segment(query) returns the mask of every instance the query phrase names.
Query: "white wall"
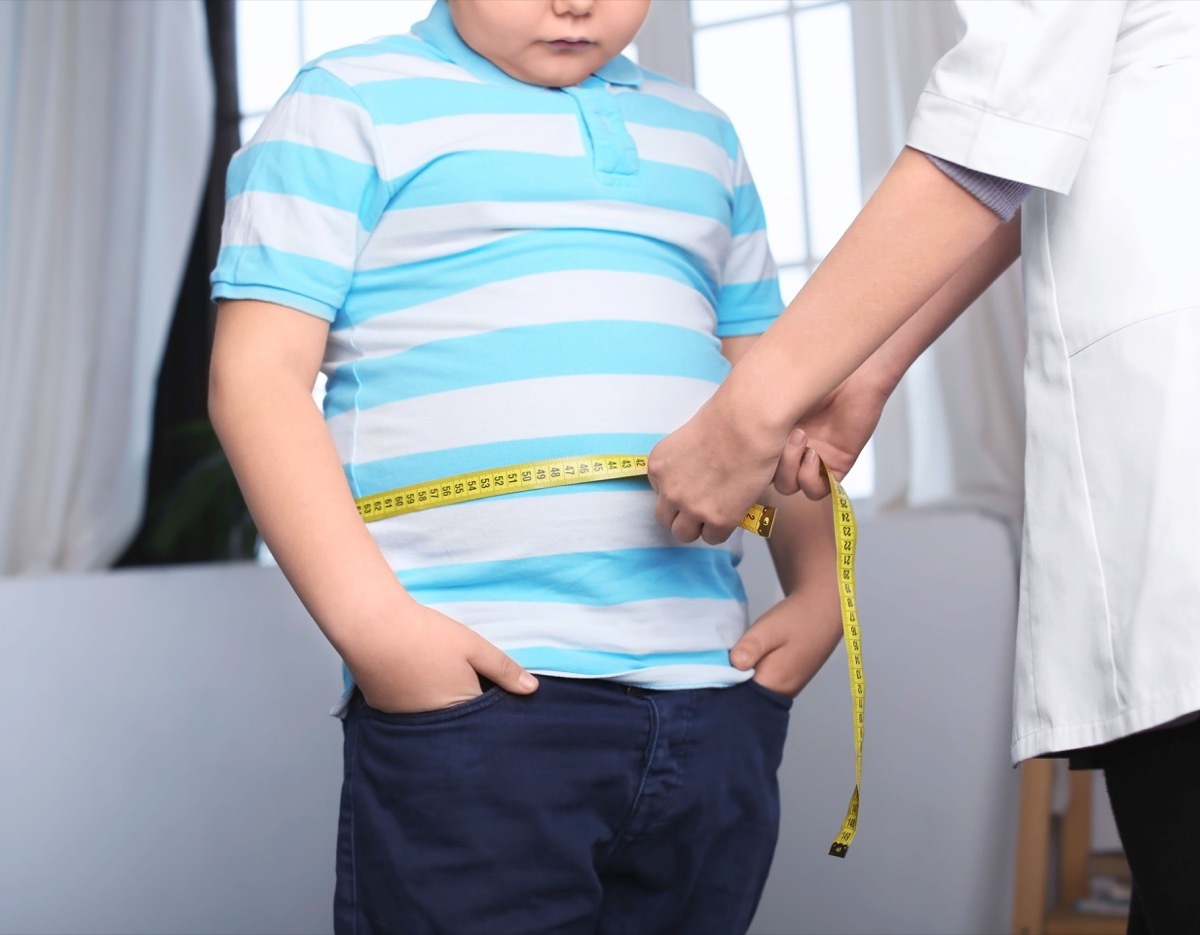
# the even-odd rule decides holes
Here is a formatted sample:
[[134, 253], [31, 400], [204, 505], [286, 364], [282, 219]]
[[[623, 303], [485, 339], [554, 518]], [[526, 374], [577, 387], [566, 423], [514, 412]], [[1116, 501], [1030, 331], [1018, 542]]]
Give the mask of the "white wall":
[[302, 935], [330, 930], [336, 814], [341, 775], [339, 722], [326, 714], [341, 687], [339, 663], [277, 570], [240, 564], [0, 581], [0, 931], [25, 935], [79, 933], [265, 933]]
[[[339, 725], [325, 713], [341, 687], [337, 660], [275, 569], [249, 566], [201, 566], [77, 576], [0, 580], [0, 933], [328, 933], [341, 753]], [[785, 821], [776, 861], [753, 932], [761, 935], [850, 932], [1005, 932], [1010, 902], [1016, 775], [1008, 766], [1014, 572], [1005, 533], [997, 523], [973, 515], [930, 515], [863, 522], [858, 569], [867, 683], [865, 771], [860, 832], [845, 861], [826, 856], [854, 783], [847, 674], [841, 648], [796, 704], [782, 776]], [[744, 569], [756, 607], [765, 606], [775, 587], [764, 550], [754, 543]]]

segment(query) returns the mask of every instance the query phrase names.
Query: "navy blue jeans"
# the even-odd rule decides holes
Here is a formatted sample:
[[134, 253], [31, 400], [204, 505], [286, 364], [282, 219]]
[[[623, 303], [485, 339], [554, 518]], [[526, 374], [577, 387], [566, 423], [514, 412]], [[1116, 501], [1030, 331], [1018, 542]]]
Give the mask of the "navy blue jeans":
[[356, 692], [345, 722], [345, 768], [338, 836], [335, 930], [338, 935], [540, 935], [546, 933], [733, 935], [746, 931], [760, 897], [776, 844], [779, 820], [777, 774], [792, 701], [750, 682], [726, 689], [647, 691], [603, 681], [542, 677], [536, 694], [516, 697], [494, 687], [467, 704], [427, 714], [391, 715], [372, 710]]

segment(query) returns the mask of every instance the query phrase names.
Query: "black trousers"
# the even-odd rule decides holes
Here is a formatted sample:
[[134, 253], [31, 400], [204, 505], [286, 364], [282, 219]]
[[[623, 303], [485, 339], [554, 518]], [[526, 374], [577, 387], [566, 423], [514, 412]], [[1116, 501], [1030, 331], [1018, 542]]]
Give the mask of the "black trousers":
[[1200, 719], [1181, 726], [1143, 732], [1094, 749], [1094, 765], [1103, 768], [1115, 823], [1132, 872], [1133, 891], [1128, 930], [1129, 935], [1200, 935]]

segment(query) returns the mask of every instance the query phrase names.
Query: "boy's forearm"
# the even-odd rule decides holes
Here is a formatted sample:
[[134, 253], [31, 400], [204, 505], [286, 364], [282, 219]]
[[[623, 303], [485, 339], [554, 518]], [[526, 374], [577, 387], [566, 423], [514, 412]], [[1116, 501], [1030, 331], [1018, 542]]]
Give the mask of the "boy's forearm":
[[832, 612], [820, 616], [840, 618], [837, 575], [837, 547], [834, 534], [829, 500], [814, 501], [801, 494], [783, 496], [770, 489], [763, 498], [778, 509], [768, 547], [783, 591], [786, 596], [803, 595], [816, 601], [814, 610]]
[[[744, 416], [752, 413], [759, 423], [749, 431], [780, 438], [812, 407], [869, 357], [915, 313], [978, 251], [1001, 224], [997, 216], [944, 174], [921, 153], [905, 149], [858, 217], [777, 321], [766, 332], [718, 391]], [[797, 367], [796, 354], [803, 354], [804, 368]]]
[[307, 609], [339, 653], [359, 634], [410, 601], [357, 513], [334, 444], [308, 389], [289, 374], [257, 359], [251, 367], [215, 354], [210, 393], [210, 415], [262, 537]]
[[765, 499], [777, 507], [776, 521], [768, 545], [785, 598], [785, 603], [795, 604], [798, 617], [795, 621], [797, 654], [791, 662], [810, 679], [834, 650], [842, 636], [837, 554], [829, 499], [814, 501], [801, 494], [784, 497], [770, 490]]
[[791, 594], [815, 579], [833, 583], [836, 564], [836, 544], [833, 533], [831, 510], [828, 502], [813, 501], [803, 496], [783, 496], [769, 489], [763, 499], [778, 509], [768, 546], [784, 595]]

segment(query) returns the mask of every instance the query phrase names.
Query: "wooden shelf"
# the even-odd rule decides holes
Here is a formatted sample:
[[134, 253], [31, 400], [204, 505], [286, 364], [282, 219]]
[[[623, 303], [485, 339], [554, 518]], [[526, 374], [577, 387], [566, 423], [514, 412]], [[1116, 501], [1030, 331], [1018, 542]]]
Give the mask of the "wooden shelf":
[[1073, 910], [1059, 908], [1049, 910], [1044, 917], [1044, 935], [1126, 935], [1127, 927], [1126, 917], [1122, 915], [1108, 915], [1093, 913], [1086, 913]]
[[[1055, 761], [1050, 759], [1032, 759], [1021, 764], [1019, 821], [1012, 935], [1125, 935], [1128, 923], [1125, 916], [1081, 912], [1071, 908], [1089, 893], [1091, 852], [1091, 801], [1093, 777], [1089, 771], [1068, 773], [1069, 795], [1066, 809], [1060, 819], [1054, 816], [1052, 807]], [[1057, 906], [1047, 906], [1051, 847], [1057, 847]], [[1057, 824], [1057, 834], [1050, 833]]]

